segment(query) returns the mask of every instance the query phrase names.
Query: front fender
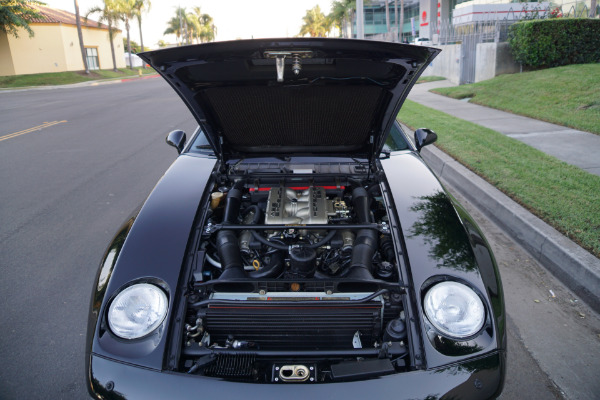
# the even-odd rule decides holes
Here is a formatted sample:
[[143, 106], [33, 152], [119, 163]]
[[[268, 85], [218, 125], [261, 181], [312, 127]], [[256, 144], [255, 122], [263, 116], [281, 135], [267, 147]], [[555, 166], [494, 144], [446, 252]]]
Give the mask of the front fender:
[[[208, 181], [215, 164], [215, 159], [183, 155], [179, 157], [160, 180], [136, 216], [127, 221], [118, 232], [105, 253], [96, 276], [91, 300], [86, 345], [86, 368], [89, 382], [89, 361], [92, 353], [110, 358], [117, 358], [149, 368], [160, 369], [163, 361], [165, 338], [164, 334], [150, 346], [142, 346], [143, 339], [128, 341], [120, 339], [109, 332], [104, 321], [107, 306], [111, 299], [124, 285], [141, 279], [156, 282], [164, 288], [169, 298], [173, 299], [177, 288], [182, 264], [185, 256], [189, 238]], [[170, 301], [168, 314], [163, 326], [169, 326], [173, 302]]]
[[451, 279], [468, 284], [484, 298], [488, 317], [485, 327], [478, 336], [464, 341], [457, 341], [442, 337], [429, 327], [426, 318], [419, 319], [427, 367], [433, 368], [455, 362], [460, 357], [472, 357], [490, 351], [506, 349], [504, 303], [498, 270], [489, 246], [473, 220], [446, 192], [440, 182], [419, 156], [413, 152], [403, 152], [381, 161], [400, 223], [400, 227], [406, 249], [405, 259], [409, 269], [410, 287], [414, 288], [415, 308], [418, 316], [423, 316], [422, 299], [427, 289], [440, 280]]

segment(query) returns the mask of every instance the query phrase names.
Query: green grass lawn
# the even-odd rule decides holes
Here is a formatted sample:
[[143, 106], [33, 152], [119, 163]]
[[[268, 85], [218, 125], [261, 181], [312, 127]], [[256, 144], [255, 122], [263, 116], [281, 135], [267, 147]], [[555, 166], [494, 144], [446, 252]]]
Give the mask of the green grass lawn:
[[494, 131], [407, 100], [397, 118], [410, 127], [427, 127], [437, 132], [439, 138], [436, 145], [440, 148], [542, 219], [595, 255], [600, 258], [600, 177], [565, 163], [525, 144]]
[[418, 84], [423, 83], [436, 81], [445, 80], [446, 78], [438, 76], [421, 76], [416, 83]]
[[472, 97], [471, 102], [554, 123], [593, 133], [600, 134], [600, 64], [579, 64], [517, 74], [502, 75], [492, 79], [477, 83], [455, 87], [434, 89], [434, 92], [459, 99]]
[[[25, 75], [5, 76], [0, 76], [0, 88], [13, 88], [33, 86], [58, 85], [77, 83], [94, 80], [116, 78], [124, 78], [130, 76], [138, 76], [140, 68], [135, 68], [131, 70], [127, 68], [121, 68], [116, 72], [112, 70], [103, 70], [91, 71], [89, 75], [79, 71], [72, 71], [53, 73], [46, 73]], [[151, 74], [156, 73], [152, 68], [142, 69], [142, 74]]]

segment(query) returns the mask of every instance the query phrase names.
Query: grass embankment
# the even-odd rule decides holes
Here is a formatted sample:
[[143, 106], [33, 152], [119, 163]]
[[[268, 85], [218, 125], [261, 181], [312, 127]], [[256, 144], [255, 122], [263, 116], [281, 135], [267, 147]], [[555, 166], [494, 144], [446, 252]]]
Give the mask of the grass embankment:
[[440, 135], [436, 145], [448, 154], [501, 190], [526, 208], [598, 257], [600, 257], [600, 177], [586, 172], [539, 151], [520, 142], [494, 131], [418, 104], [410, 101], [406, 101], [398, 117], [403, 123], [412, 128], [419, 127], [427, 127], [435, 131]]
[[421, 76], [416, 83], [418, 84], [423, 83], [436, 81], [445, 80], [446, 78], [438, 76]]
[[157, 73], [151, 68], [142, 69], [138, 67], [131, 70], [127, 68], [121, 68], [116, 72], [112, 70], [101, 70], [91, 71], [89, 75], [81, 71], [71, 71], [52, 73], [45, 73], [24, 75], [6, 76], [0, 76], [0, 88], [11, 88], [35, 86], [60, 85], [77, 83], [94, 80], [133, 77], [139, 75], [139, 70], [142, 70], [142, 74], [152, 74]]
[[580, 64], [518, 74], [502, 75], [495, 78], [477, 83], [455, 87], [435, 89], [434, 92], [458, 99], [471, 98], [470, 102], [561, 125], [584, 131], [600, 134], [600, 64]]

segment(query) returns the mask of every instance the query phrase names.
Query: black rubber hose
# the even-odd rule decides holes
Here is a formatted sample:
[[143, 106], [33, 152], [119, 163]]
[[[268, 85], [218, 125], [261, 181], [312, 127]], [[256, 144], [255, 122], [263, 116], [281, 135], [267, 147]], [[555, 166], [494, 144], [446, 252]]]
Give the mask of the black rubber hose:
[[257, 232], [254, 230], [250, 230], [251, 233], [254, 238], [258, 241], [268, 246], [276, 249], [281, 250], [287, 251], [289, 248], [289, 246], [276, 243], [270, 241], [266, 239]]
[[[222, 273], [219, 279], [234, 279], [246, 277], [243, 267], [237, 235], [232, 231], [222, 230], [217, 233], [216, 245], [221, 263], [222, 269]], [[227, 224], [237, 224], [241, 205], [242, 191], [244, 183], [241, 179], [234, 184], [227, 195], [223, 222]]]
[[270, 262], [257, 271], [250, 271], [248, 274], [250, 278], [259, 279], [270, 278], [274, 278], [279, 276], [284, 270], [285, 265], [284, 262], [284, 254], [282, 251], [278, 251], [271, 255]]
[[[374, 254], [378, 246], [378, 239], [376, 231], [367, 229], [360, 229], [354, 242], [352, 254], [352, 259], [350, 267], [348, 271], [344, 276], [354, 279], [374, 279], [371, 273], [372, 259]], [[366, 223], [371, 222], [369, 207], [369, 193], [362, 187], [355, 187], [352, 192], [354, 208], [359, 223]]]
[[367, 190], [362, 187], [358, 187], [353, 190], [353, 198], [354, 210], [357, 216], [359, 223], [367, 223], [372, 222], [371, 219], [369, 205], [370, 199]]
[[254, 211], [254, 213], [253, 220], [249, 224], [256, 225], [260, 222], [261, 216], [261, 209], [256, 205], [252, 205], [248, 207], [242, 212], [242, 216], [245, 217], [249, 212]]
[[243, 262], [241, 256], [238, 239], [233, 231], [222, 230], [217, 235], [216, 246], [218, 250], [222, 271], [223, 271], [219, 279], [230, 279], [245, 278], [246, 276], [242, 266]]
[[358, 233], [353, 245], [352, 259], [349, 272], [346, 277], [357, 279], [372, 279], [373, 277], [371, 273], [372, 259], [375, 252], [378, 246], [378, 238], [377, 232], [370, 230], [360, 230]]
[[238, 180], [234, 185], [232, 189], [230, 189], [227, 195], [225, 208], [223, 222], [225, 224], [237, 224], [241, 205], [242, 191], [244, 183], [242, 180]]

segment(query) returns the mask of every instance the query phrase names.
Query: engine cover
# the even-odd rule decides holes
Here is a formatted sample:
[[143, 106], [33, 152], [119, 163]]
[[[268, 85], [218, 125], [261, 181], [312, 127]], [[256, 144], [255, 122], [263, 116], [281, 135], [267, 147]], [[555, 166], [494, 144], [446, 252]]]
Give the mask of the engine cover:
[[298, 191], [290, 188], [280, 187], [270, 188], [267, 205], [267, 211], [265, 215], [265, 223], [270, 225], [277, 224], [327, 224], [328, 220], [327, 198], [326, 197], [325, 189], [321, 187], [310, 187], [306, 190]]

